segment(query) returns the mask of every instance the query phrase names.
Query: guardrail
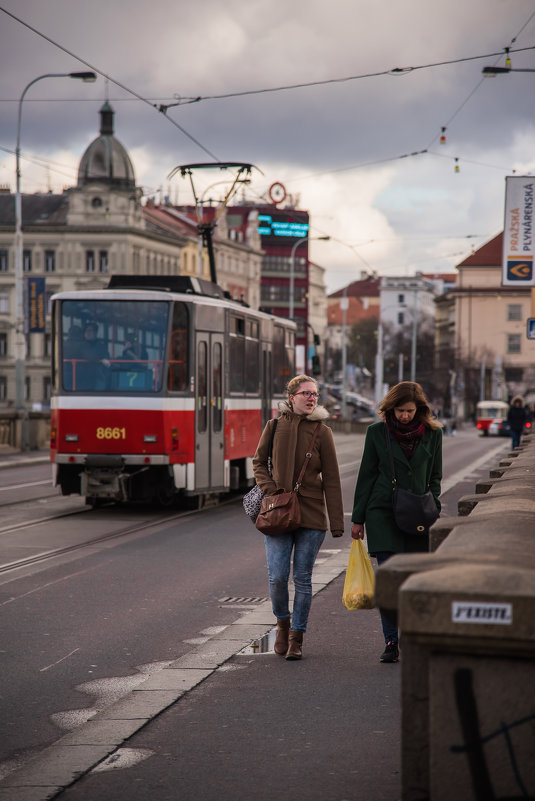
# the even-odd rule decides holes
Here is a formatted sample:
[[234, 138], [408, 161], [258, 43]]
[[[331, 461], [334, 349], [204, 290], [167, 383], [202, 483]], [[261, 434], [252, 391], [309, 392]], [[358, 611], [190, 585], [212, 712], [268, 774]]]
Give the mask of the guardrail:
[[508, 455], [485, 480], [477, 483], [475, 494], [462, 497], [458, 503], [459, 517], [440, 518], [430, 530], [430, 553], [395, 555], [377, 571], [376, 598], [381, 609], [398, 611], [401, 636], [402, 702], [402, 801], [478, 801], [535, 798], [535, 439], [526, 436], [521, 447]]
[[0, 411], [0, 452], [15, 452], [23, 450], [23, 421], [27, 430], [25, 448], [31, 450], [48, 449], [50, 441], [50, 412], [28, 411], [25, 416], [22, 412], [7, 409]]

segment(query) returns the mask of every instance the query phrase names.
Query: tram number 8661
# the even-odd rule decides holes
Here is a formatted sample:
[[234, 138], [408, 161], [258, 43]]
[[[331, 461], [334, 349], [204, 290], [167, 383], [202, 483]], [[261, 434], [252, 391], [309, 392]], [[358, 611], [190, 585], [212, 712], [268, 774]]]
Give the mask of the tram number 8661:
[[106, 440], [115, 439], [113, 440], [126, 439], [126, 428], [113, 427], [98, 427], [96, 433], [97, 439], [101, 440], [105, 439]]

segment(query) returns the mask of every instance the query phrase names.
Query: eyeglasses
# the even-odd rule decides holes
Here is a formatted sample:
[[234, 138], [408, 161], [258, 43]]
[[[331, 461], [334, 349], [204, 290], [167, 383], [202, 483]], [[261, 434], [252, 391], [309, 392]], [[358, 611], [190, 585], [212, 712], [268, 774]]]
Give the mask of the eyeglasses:
[[310, 391], [301, 391], [294, 394], [297, 395], [303, 395], [305, 399], [313, 399], [317, 400], [319, 397], [319, 393]]

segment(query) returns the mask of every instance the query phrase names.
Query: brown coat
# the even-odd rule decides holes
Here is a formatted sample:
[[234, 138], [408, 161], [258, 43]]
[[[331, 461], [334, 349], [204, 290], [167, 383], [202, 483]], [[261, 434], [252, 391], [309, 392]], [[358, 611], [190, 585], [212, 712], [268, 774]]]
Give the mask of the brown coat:
[[[253, 465], [256, 482], [267, 496], [279, 490], [289, 491], [294, 488], [317, 424], [328, 417], [328, 412], [320, 405], [309, 415], [296, 415], [286, 401], [279, 405], [281, 413], [278, 419], [273, 446], [273, 477], [268, 476], [267, 463], [273, 420], [268, 422], [261, 436], [253, 461]], [[326, 507], [332, 532], [341, 533], [344, 528], [343, 503], [338, 463], [331, 429], [322, 422], [317, 437], [313, 453], [308, 465], [299, 494], [303, 527], [318, 530], [326, 530], [328, 526]]]

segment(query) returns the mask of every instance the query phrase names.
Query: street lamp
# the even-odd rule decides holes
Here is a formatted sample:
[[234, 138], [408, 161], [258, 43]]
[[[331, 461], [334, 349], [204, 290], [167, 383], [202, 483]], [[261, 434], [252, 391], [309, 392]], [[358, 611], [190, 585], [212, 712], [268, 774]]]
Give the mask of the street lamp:
[[292, 247], [290, 261], [290, 276], [289, 299], [289, 318], [293, 320], [294, 314], [294, 285], [295, 263], [295, 254], [298, 246], [304, 242], [314, 240], [329, 241], [331, 236], [321, 236], [319, 237], [304, 237], [296, 241]]
[[[39, 76], [28, 83], [21, 95], [18, 105], [17, 135], [15, 155], [16, 159], [15, 231], [15, 241], [14, 246], [15, 256], [15, 348], [16, 410], [25, 412], [25, 394], [24, 390], [25, 378], [26, 340], [25, 333], [23, 301], [23, 247], [22, 224], [21, 191], [20, 147], [21, 131], [22, 104], [28, 89], [37, 82], [46, 78], [54, 78], [67, 77], [81, 80], [85, 82], [94, 82], [97, 76], [95, 72], [75, 72], [71, 73], [47, 74]], [[22, 450], [27, 448], [25, 420], [23, 416], [22, 431]]]
[[487, 77], [494, 77], [499, 74], [506, 74], [512, 72], [535, 72], [535, 68], [515, 68], [507, 67], [487, 66], [482, 69], [482, 74]]

